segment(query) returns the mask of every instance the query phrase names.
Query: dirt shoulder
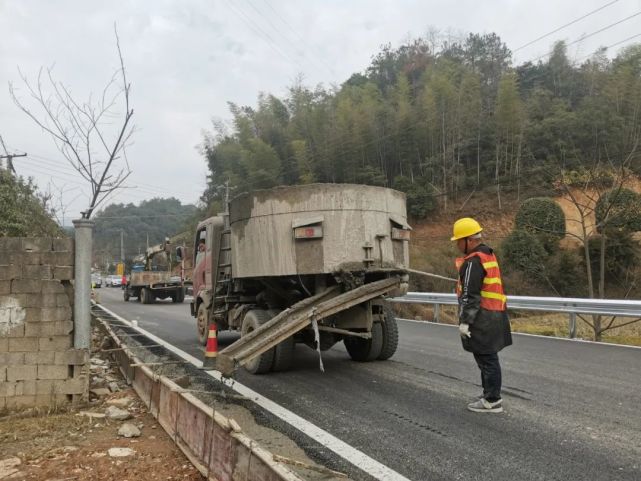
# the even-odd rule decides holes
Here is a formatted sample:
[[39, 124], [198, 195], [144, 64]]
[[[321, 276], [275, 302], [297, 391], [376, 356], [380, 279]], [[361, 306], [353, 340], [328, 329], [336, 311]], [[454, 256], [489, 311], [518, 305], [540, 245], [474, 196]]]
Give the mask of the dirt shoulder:
[[176, 480], [199, 481], [204, 479], [147, 411], [146, 406], [126, 384], [119, 371], [106, 360], [95, 357], [91, 360], [91, 385], [90, 402], [83, 406], [62, 410], [50, 410], [34, 409], [18, 412], [0, 414], [0, 480], [77, 481], [121, 481], [138, 479], [153, 480]]
[[[117, 421], [106, 418], [96, 419], [75, 411], [24, 418], [7, 417], [0, 419], [0, 462], [10, 458], [18, 458], [20, 463], [12, 468], [16, 473], [5, 473], [4, 478], [0, 467], [0, 479], [52, 481], [73, 480], [83, 481], [96, 480], [153, 479], [172, 480], [203, 480], [202, 476], [189, 462], [153, 418], [144, 408], [133, 392], [125, 391], [117, 397], [131, 397], [135, 399], [128, 409], [133, 417], [126, 421]], [[126, 438], [118, 435], [118, 431], [125, 422], [133, 425], [141, 431], [140, 438]], [[127, 448], [132, 450], [129, 456], [115, 458], [112, 448]], [[93, 406], [91, 412], [102, 413], [103, 409]]]

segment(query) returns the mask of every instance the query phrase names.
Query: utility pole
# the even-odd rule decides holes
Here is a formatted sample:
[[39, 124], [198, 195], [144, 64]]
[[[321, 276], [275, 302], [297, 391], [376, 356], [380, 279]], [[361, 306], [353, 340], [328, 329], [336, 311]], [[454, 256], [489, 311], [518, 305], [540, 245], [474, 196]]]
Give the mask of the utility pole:
[[125, 230], [121, 229], [121, 238], [120, 255], [120, 259], [123, 264], [124, 264], [125, 260], [124, 247], [124, 231]]
[[9, 154], [7, 150], [1, 135], [0, 136], [0, 143], [6, 155], [0, 155], [0, 159], [7, 159], [7, 168], [6, 166], [7, 171], [13, 173], [15, 176], [16, 172], [13, 164], [13, 159], [17, 157], [26, 157], [28, 153], [16, 154]]

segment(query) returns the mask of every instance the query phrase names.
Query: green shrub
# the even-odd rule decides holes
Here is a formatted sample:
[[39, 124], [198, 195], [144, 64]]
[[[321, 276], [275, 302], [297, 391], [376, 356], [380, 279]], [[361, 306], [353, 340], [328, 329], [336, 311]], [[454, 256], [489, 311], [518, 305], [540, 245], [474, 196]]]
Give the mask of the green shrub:
[[393, 188], [406, 193], [407, 201], [407, 211], [409, 216], [414, 219], [423, 219], [436, 209], [437, 204], [431, 189], [423, 184], [420, 179], [412, 182], [410, 178], [403, 176], [398, 176], [394, 179]]
[[546, 263], [546, 272], [550, 282], [555, 289], [557, 294], [564, 297], [583, 297], [587, 295], [587, 285], [585, 268], [582, 262], [583, 259], [578, 250], [559, 250], [549, 257]]
[[[641, 266], [641, 255], [639, 243], [633, 238], [631, 234], [624, 232], [620, 232], [615, 236], [608, 236], [606, 239], [605, 254], [605, 277], [606, 281], [615, 281], [624, 279], [630, 273]], [[588, 243], [593, 276], [596, 285], [600, 270], [601, 234], [590, 237]]]
[[385, 175], [380, 169], [373, 167], [369, 166], [365, 166], [357, 170], [355, 174], [354, 181], [356, 183], [368, 185], [381, 186], [385, 186], [387, 182], [387, 179]]
[[548, 256], [546, 251], [537, 237], [533, 234], [525, 230], [520, 229], [516, 229], [504, 240], [501, 246], [501, 252], [502, 264], [507, 272], [514, 271], [519, 271], [539, 279], [543, 278], [545, 274], [544, 264]]
[[516, 229], [524, 230], [536, 236], [539, 241], [548, 253], [552, 253], [556, 251], [558, 247], [558, 242], [566, 235], [565, 224], [565, 216], [562, 209], [553, 199], [542, 197], [535, 197], [526, 200], [522, 203], [517, 213], [515, 220]]
[[618, 189], [609, 191], [602, 195], [597, 202], [595, 209], [596, 222], [599, 227], [599, 232], [614, 230], [629, 232], [641, 231], [641, 196], [638, 194], [628, 189]]
[[38, 193], [37, 188], [31, 179], [16, 178], [6, 171], [0, 168], [0, 237], [5, 236], [17, 237], [26, 236], [65, 236], [64, 232], [53, 219], [52, 212], [45, 209], [45, 203]]

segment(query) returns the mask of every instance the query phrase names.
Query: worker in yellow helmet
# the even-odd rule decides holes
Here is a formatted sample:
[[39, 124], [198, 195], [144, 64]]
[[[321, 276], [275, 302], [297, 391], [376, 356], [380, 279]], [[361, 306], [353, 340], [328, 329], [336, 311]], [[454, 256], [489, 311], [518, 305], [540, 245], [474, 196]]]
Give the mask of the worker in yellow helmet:
[[499, 351], [512, 344], [511, 330], [506, 310], [506, 298], [497, 259], [492, 249], [483, 243], [481, 233], [483, 229], [477, 221], [471, 218], [461, 218], [454, 223], [452, 241], [456, 242], [457, 248], [464, 256], [456, 259], [456, 268], [458, 272], [457, 292], [459, 303], [459, 329], [464, 349], [472, 353], [481, 372], [483, 395], [476, 401], [467, 405], [468, 409], [475, 412], [488, 412], [495, 413], [503, 411], [501, 392], [501, 369], [498, 356]]

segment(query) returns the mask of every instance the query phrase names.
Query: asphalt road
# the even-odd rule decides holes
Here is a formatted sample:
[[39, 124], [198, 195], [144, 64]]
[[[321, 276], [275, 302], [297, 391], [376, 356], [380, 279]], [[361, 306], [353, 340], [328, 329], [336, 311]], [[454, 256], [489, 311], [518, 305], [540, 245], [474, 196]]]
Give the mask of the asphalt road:
[[[389, 362], [353, 363], [341, 343], [323, 354], [325, 373], [319, 371], [317, 354], [305, 346], [297, 345], [295, 368], [288, 372], [255, 377], [241, 371], [239, 381], [322, 428], [412, 480], [641, 480], [641, 349], [621, 347], [517, 335], [513, 346], [500, 353], [503, 371], [505, 414], [480, 414], [468, 412], [464, 405], [480, 393], [478, 370], [471, 355], [462, 350], [457, 331], [450, 326], [400, 321], [400, 345], [396, 355]], [[199, 358], [203, 352], [196, 340], [195, 320], [190, 317], [188, 301], [180, 305], [164, 302], [146, 306], [134, 301], [123, 303], [121, 290], [104, 288], [99, 291], [102, 304], [129, 320], [137, 319], [140, 326]], [[221, 332], [219, 340], [223, 345], [237, 338], [236, 334]]]

